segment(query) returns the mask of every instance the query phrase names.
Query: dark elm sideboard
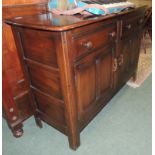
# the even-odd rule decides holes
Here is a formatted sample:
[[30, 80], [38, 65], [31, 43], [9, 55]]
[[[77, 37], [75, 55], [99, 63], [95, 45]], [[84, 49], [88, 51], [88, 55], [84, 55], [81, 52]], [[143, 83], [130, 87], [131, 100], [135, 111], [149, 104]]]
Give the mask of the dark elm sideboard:
[[105, 16], [86, 18], [79, 16], [57, 16], [50, 13], [46, 13], [22, 17], [18, 17], [6, 20], [6, 23], [11, 25], [20, 59], [29, 88], [31, 95], [31, 99], [35, 107], [37, 115], [36, 119], [39, 126], [41, 126], [41, 121], [44, 121], [68, 136], [70, 148], [75, 150], [80, 144], [80, 133], [82, 130], [109, 101], [117, 92], [132, 76], [135, 79], [139, 55], [141, 35], [142, 35], [144, 16], [146, 7], [144, 6], [130, 10]]

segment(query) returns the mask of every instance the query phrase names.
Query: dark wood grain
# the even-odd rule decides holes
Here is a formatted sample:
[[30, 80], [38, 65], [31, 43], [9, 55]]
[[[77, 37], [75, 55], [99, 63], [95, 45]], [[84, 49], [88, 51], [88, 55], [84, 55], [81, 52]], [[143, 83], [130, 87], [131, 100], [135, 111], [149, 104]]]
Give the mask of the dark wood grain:
[[[104, 17], [98, 17], [90, 19], [84, 19], [73, 16], [70, 17], [62, 16], [53, 17], [51, 13], [44, 14], [11, 19], [6, 21], [9, 24], [11, 24], [22, 65], [34, 98], [34, 102], [36, 105], [36, 110], [38, 113], [38, 118], [46, 122], [68, 136], [69, 144], [72, 149], [76, 150], [80, 144], [80, 132], [97, 114], [108, 102], [113, 96], [125, 83], [129, 78], [133, 76], [136, 70], [139, 56], [140, 39], [143, 26], [138, 22], [144, 15], [145, 11], [145, 7], [141, 7], [134, 10]], [[132, 26], [132, 31], [129, 31], [123, 28], [131, 24]], [[56, 19], [59, 23], [54, 23]], [[29, 43], [33, 40], [33, 44]]]
[[[2, 30], [3, 42], [2, 56], [3, 62], [3, 80], [8, 82], [4, 85], [3, 86], [4, 93], [3, 98], [3, 109], [4, 113], [8, 113], [10, 104], [14, 104], [14, 112], [17, 111], [18, 113], [18, 119], [13, 122], [9, 119], [13, 118], [9, 115], [6, 115], [9, 117], [4, 117], [7, 119], [8, 125], [12, 127], [13, 134], [17, 137], [16, 135], [18, 135], [22, 134], [22, 125], [23, 121], [24, 121], [33, 115], [34, 113], [33, 102], [32, 104], [31, 96], [29, 93], [29, 87], [21, 66], [18, 56], [17, 51], [11, 29], [11, 27], [3, 22], [7, 18], [12, 18], [18, 16], [23, 16], [35, 14], [44, 13], [47, 11], [47, 3], [34, 4], [30, 4], [35, 1], [31, 0], [26, 1], [24, 0], [16, 0], [8, 1], [4, 0], [3, 2], [2, 13], [2, 22], [3, 26]], [[7, 90], [5, 86], [5, 85], [8, 85]], [[29, 4], [25, 4], [25, 3], [29, 3]], [[17, 5], [14, 4], [19, 4]], [[9, 95], [9, 100], [8, 98]]]
[[40, 14], [31, 16], [20, 17], [16, 17], [12, 19], [5, 21], [9, 24], [13, 24], [19, 26], [27, 27], [31, 28], [48, 30], [55, 31], [62, 31], [72, 29], [86, 25], [109, 19], [116, 17], [122, 17], [120, 16], [125, 15], [130, 14], [128, 15], [134, 17], [135, 15], [143, 13], [143, 9], [146, 7], [140, 7], [142, 8], [137, 8], [131, 11], [126, 11], [115, 14], [111, 14], [107, 16], [93, 17], [84, 19], [79, 16], [67, 16], [53, 15], [53, 14], [49, 12], [44, 14]]
[[48, 11], [47, 7], [47, 3], [40, 3], [30, 4], [26, 4], [22, 3], [17, 5], [13, 5], [11, 2], [9, 5], [3, 5], [2, 10], [3, 14], [2, 19], [5, 20], [7, 18], [11, 18], [19, 16], [24, 16], [36, 14], [46, 13]]
[[[95, 23], [92, 27], [88, 26], [85, 26], [85, 28], [81, 28], [78, 33], [78, 31], [76, 29], [71, 32], [74, 34], [73, 41], [75, 45], [74, 45], [76, 49], [74, 54], [76, 55], [73, 57], [77, 57], [77, 58], [92, 51], [97, 49], [98, 48], [102, 47], [108, 43], [110, 42], [114, 42], [116, 38], [116, 24], [115, 20], [111, 20], [111, 23], [100, 22], [96, 24]], [[97, 30], [96, 27], [99, 27]], [[99, 36], [101, 37], [98, 37]]]
[[3, 85], [2, 89], [3, 105], [3, 111], [8, 124], [8, 125], [12, 131], [12, 132], [15, 137], [19, 137], [22, 136], [23, 132], [22, 126], [23, 127], [21, 120], [20, 114], [19, 112], [16, 104], [12, 97], [11, 89], [7, 79], [5, 71], [3, 71], [2, 85]]
[[[55, 44], [55, 33], [51, 34], [52, 33], [46, 32], [42, 33], [42, 31], [33, 30], [29, 29], [23, 29], [23, 31], [21, 35], [23, 46], [25, 53], [25, 55], [24, 56], [29, 59], [31, 59], [38, 62], [49, 65], [56, 67], [57, 67], [56, 51], [54, 50], [56, 49]], [[44, 51], [46, 51], [46, 54], [44, 54]], [[33, 46], [31, 45], [32, 43], [33, 41]], [[43, 49], [45, 50], [42, 50]]]

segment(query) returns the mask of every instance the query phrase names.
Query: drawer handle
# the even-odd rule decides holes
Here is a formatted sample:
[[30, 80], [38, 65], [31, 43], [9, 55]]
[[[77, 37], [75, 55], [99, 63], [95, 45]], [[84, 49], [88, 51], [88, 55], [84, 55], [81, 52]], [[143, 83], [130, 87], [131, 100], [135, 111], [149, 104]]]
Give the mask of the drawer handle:
[[126, 26], [127, 29], [131, 29], [131, 24], [130, 24]]
[[108, 34], [112, 37], [115, 37], [116, 36], [116, 32], [112, 32]]
[[116, 72], [118, 67], [118, 65], [117, 58], [114, 58], [113, 65], [113, 72]]
[[89, 41], [85, 43], [84, 42], [83, 46], [88, 49], [94, 48], [93, 47], [93, 43], [90, 41]]

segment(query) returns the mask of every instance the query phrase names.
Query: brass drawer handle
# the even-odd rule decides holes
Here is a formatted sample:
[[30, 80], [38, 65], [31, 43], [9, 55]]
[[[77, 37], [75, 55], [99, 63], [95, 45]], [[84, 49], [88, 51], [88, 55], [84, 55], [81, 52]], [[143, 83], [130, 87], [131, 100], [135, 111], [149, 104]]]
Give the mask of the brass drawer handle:
[[108, 34], [112, 37], [115, 37], [116, 36], [116, 32], [115, 31]]
[[94, 48], [93, 47], [93, 43], [90, 41], [83, 43], [83, 46], [88, 49]]
[[131, 29], [132, 25], [131, 27], [131, 24], [130, 24], [126, 26], [127, 29]]
[[113, 72], [116, 72], [118, 67], [118, 65], [117, 58], [114, 58], [113, 63]]
[[118, 65], [121, 66], [122, 65], [124, 61], [124, 57], [122, 53], [118, 59]]

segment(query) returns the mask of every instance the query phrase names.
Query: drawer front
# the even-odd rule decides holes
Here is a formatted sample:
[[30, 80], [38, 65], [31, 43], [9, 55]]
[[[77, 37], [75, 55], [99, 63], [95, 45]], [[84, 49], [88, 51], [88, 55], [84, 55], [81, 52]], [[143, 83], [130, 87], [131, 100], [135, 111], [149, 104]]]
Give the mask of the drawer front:
[[122, 37], [126, 37], [132, 35], [136, 33], [140, 33], [139, 32], [141, 29], [143, 25], [144, 18], [143, 16], [140, 16], [136, 17], [132, 17], [126, 18], [122, 20]]
[[89, 53], [96, 49], [101, 47], [107, 44], [107, 43], [114, 42], [116, 39], [116, 24], [114, 23], [112, 24], [110, 24], [98, 27], [95, 29], [91, 29], [85, 30], [86, 32], [81, 33], [74, 37], [73, 40], [74, 38], [73, 42], [75, 51], [74, 54], [74, 58], [77, 58], [84, 55]]

